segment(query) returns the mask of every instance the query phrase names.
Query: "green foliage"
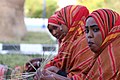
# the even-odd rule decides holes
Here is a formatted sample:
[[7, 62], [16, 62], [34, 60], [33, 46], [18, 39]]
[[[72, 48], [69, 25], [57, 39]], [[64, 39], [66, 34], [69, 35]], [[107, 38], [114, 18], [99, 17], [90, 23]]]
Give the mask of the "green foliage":
[[44, 56], [39, 54], [35, 54], [27, 55], [21, 53], [15, 54], [17, 53], [10, 53], [8, 54], [0, 54], [0, 64], [2, 64], [6, 65], [11, 68], [15, 68], [17, 66], [24, 66], [26, 63], [27, 62], [32, 59], [35, 58], [45, 58], [45, 59], [49, 57], [49, 55], [44, 55]]
[[0, 64], [4, 64], [10, 66], [10, 67], [14, 67], [20, 65], [18, 66], [22, 65], [21, 66], [25, 64], [24, 60], [25, 61], [31, 60], [30, 59], [30, 57], [26, 56], [23, 57], [22, 55], [17, 55], [19, 54], [15, 55], [10, 55], [12, 54], [4, 55], [0, 54]]
[[49, 33], [43, 32], [27, 32], [26, 36], [20, 41], [16, 41], [4, 42], [0, 42], [0, 43], [13, 44], [25, 43], [30, 44], [52, 44], [56, 43], [56, 42], [52, 40], [48, 34]]
[[89, 10], [91, 12], [94, 10], [101, 8], [107, 8], [111, 9], [120, 13], [120, 8], [119, 3], [120, 5], [120, 0], [77, 0], [78, 2], [78, 4], [86, 6]]
[[46, 0], [47, 2], [46, 9], [46, 13], [47, 11], [46, 16], [47, 18], [51, 16], [56, 10], [57, 8], [58, 10], [57, 0]]
[[43, 32], [28, 32], [26, 36], [21, 42], [22, 43], [28, 43], [41, 44], [51, 44], [55, 43], [50, 37], [48, 34], [49, 33]]
[[[41, 12], [42, 14], [42, 1], [40, 0], [26, 0], [25, 5], [25, 13], [27, 17], [38, 17], [42, 16]], [[38, 13], [39, 13], [39, 14], [38, 15]]]
[[109, 8], [119, 13], [120, 13], [120, 0], [105, 0], [105, 7], [108, 8]]
[[[38, 18], [39, 16], [39, 18], [43, 17], [43, 1], [45, 0], [26, 0], [25, 5], [25, 14], [27, 17], [31, 17]], [[51, 0], [53, 1], [49, 0], [46, 0], [46, 16], [47, 18], [54, 13], [54, 12], [57, 8], [57, 0]]]
[[104, 0], [77, 0], [78, 2], [78, 4], [86, 6], [89, 10], [91, 12], [96, 9], [103, 8], [104, 6]]
[[[109, 8], [114, 10], [118, 12], [120, 12], [120, 5], [119, 7], [120, 1], [118, 0], [77, 0], [78, 2], [78, 4], [85, 5], [90, 11], [91, 12], [96, 9], [103, 8]], [[39, 17], [39, 18], [43, 17], [43, 1], [45, 0], [26, 0], [25, 5], [25, 13], [27, 17], [35, 17], [35, 18]], [[57, 0], [46, 0], [46, 18], [50, 17], [56, 10], [58, 7], [57, 2], [59, 1]]]
[[39, 58], [43, 56], [41, 55], [30, 55], [16, 54], [0, 54], [0, 64], [4, 64], [12, 68], [14, 68], [16, 66], [24, 66], [24, 64], [30, 60], [30, 59], [39, 57]]

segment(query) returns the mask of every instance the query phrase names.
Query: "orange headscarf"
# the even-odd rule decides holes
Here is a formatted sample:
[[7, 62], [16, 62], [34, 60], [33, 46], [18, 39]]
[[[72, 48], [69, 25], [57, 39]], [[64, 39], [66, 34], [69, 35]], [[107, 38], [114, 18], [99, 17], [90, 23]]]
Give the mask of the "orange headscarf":
[[[48, 26], [50, 24], [54, 25], [58, 27], [62, 24], [66, 25], [68, 28], [67, 38], [66, 36], [67, 39], [69, 37], [70, 38], [74, 36], [70, 34], [73, 32], [73, 34], [75, 29], [76, 33], [78, 32], [78, 35], [77, 33], [76, 37], [80, 35], [82, 33], [84, 24], [85, 22], [85, 20], [89, 13], [88, 9], [84, 6], [76, 5], [70, 5], [68, 6], [67, 6], [56, 12], [54, 12], [56, 13], [52, 15], [48, 20]], [[80, 29], [78, 29], [76, 31], [76, 27]], [[65, 39], [64, 39], [65, 42], [67, 40]]]
[[117, 26], [117, 28], [120, 22], [119, 21], [119, 14], [111, 10], [107, 9], [100, 9], [98, 10], [93, 12], [90, 16], [92, 16], [95, 20], [97, 22], [98, 26], [100, 29], [102, 36], [102, 38], [103, 42], [100, 49], [102, 50], [99, 51], [103, 50], [101, 48], [104, 48], [104, 46], [110, 44], [110, 41], [114, 41], [111, 39], [115, 39], [115, 38], [119, 32], [120, 31], [115, 30], [113, 33], [113, 29]]
[[[99, 28], [102, 34], [103, 43], [102, 44], [98, 52], [98, 53], [95, 54], [95, 58], [94, 58], [92, 63], [89, 68], [88, 67], [86, 71], [88, 71], [86, 74], [88, 76], [84, 77], [84, 80], [112, 80], [110, 79], [115, 80], [119, 80], [120, 78], [120, 61], [119, 63], [120, 55], [120, 50], [119, 52], [120, 48], [120, 18], [119, 14], [114, 11], [113, 11], [109, 9], [99, 9], [97, 10], [92, 12], [89, 16], [92, 16], [95, 20], [98, 25]], [[83, 72], [84, 74], [85, 72], [85, 71]]]
[[[58, 23], [65, 24], [68, 28], [69, 30], [66, 36], [65, 36], [60, 44], [60, 45], [59, 49], [58, 54], [50, 63], [46, 65], [46, 67], [51, 66], [55, 66], [66, 72], [68, 75], [68, 77], [72, 77], [74, 74], [78, 74], [84, 67], [82, 67], [82, 65], [87, 66], [90, 61], [92, 58], [92, 54], [90, 54], [90, 50], [88, 46], [87, 47], [87, 42], [86, 42], [83, 28], [85, 24], [85, 20], [89, 13], [87, 8], [85, 6], [77, 5], [71, 5], [67, 6], [63, 8], [54, 15], [54, 18], [53, 16], [48, 20], [48, 24], [53, 24], [54, 21], [54, 24], [59, 25], [56, 23], [60, 22]], [[84, 54], [85, 53], [87, 54]]]

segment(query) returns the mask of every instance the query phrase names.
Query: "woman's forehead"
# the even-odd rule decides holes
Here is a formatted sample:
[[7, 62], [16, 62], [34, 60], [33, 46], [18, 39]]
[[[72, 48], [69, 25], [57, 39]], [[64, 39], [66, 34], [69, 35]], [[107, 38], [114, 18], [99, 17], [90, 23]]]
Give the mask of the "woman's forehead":
[[98, 25], [97, 24], [94, 18], [92, 17], [88, 17], [90, 18], [87, 18], [86, 22], [86, 26], [94, 25]]

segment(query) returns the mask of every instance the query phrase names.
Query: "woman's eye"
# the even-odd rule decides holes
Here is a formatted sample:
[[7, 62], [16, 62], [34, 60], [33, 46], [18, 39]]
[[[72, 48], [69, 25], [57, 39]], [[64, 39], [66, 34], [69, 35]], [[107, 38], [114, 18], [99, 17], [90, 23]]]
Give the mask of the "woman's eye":
[[94, 28], [93, 30], [94, 32], [98, 32], [99, 30], [99, 28]]
[[52, 30], [50, 30], [48, 31], [52, 33]]
[[89, 33], [89, 29], [85, 29], [85, 33]]
[[59, 28], [55, 26], [53, 26], [53, 30], [54, 28], [55, 30]]

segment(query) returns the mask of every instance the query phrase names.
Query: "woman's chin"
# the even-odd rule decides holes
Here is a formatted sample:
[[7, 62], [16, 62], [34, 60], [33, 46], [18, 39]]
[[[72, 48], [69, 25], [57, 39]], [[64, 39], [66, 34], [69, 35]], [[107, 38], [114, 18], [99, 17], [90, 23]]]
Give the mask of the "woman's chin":
[[65, 37], [63, 36], [59, 36], [59, 38], [57, 39], [61, 40]]
[[92, 50], [95, 54], [98, 53], [99, 49], [95, 47], [93, 47], [91, 48], [90, 46], [91, 52]]

